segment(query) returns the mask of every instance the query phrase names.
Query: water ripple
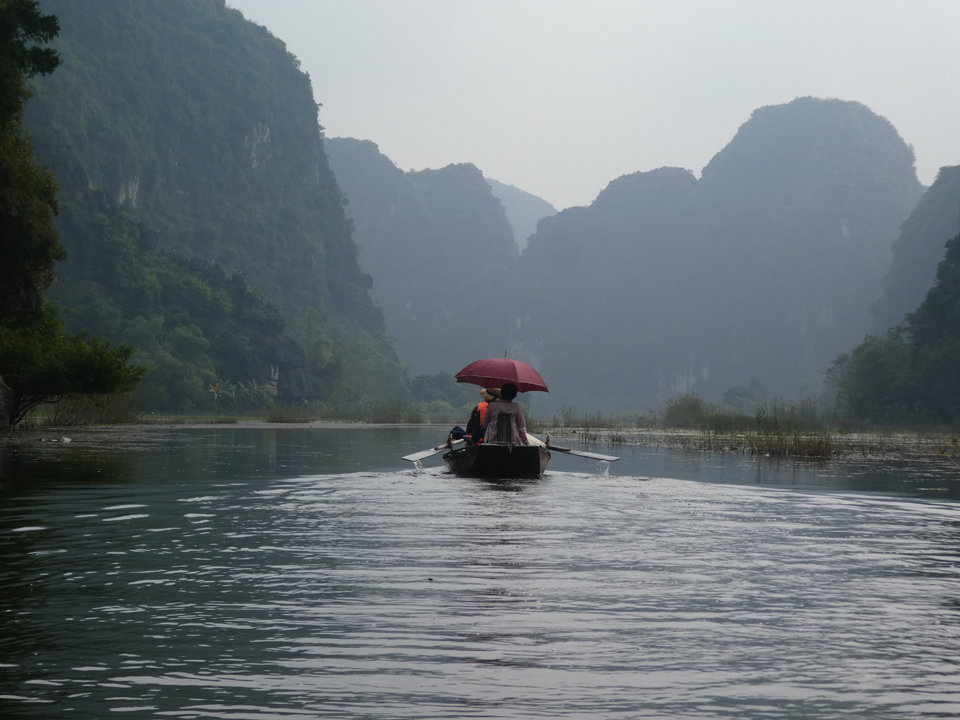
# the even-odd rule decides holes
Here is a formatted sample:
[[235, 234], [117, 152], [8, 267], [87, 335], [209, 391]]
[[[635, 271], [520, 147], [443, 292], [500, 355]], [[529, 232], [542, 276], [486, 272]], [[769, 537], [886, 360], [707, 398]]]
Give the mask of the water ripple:
[[[960, 714], [960, 583], [960, 511], [950, 502], [729, 486], [659, 478], [603, 477], [557, 472], [540, 481], [499, 485], [428, 472], [328, 474], [230, 484], [136, 485], [125, 490], [130, 502], [117, 505], [110, 487], [90, 487], [54, 497], [29, 497], [0, 514], [2, 665], [0, 702], [17, 717], [98, 716], [201, 718], [519, 718], [523, 717], [724, 718], [944, 717]], [[97, 514], [135, 508], [145, 512], [102, 517]]]

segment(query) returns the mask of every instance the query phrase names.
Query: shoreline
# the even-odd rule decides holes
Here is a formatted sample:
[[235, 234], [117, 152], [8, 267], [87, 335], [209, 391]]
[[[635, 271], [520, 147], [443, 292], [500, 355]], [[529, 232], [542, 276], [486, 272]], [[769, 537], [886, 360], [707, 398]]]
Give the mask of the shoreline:
[[[939, 431], [863, 432], [822, 431], [764, 435], [755, 431], [719, 433], [670, 428], [608, 428], [552, 427], [540, 429], [536, 434], [543, 440], [548, 436], [565, 444], [576, 443], [585, 448], [594, 445], [616, 447], [649, 447], [699, 453], [734, 454], [756, 457], [827, 462], [836, 460], [931, 462], [960, 473], [960, 438], [957, 433]], [[19, 445], [24, 443], [72, 441], [71, 434], [79, 440], [85, 436], [107, 436], [129, 441], [158, 432], [220, 429], [225, 430], [384, 429], [390, 428], [437, 429], [441, 435], [450, 423], [380, 423], [318, 420], [307, 422], [276, 423], [257, 419], [220, 422], [208, 420], [143, 422], [129, 424], [31, 428], [0, 431], [0, 445]]]
[[785, 433], [781, 435], [762, 434], [755, 431], [718, 433], [669, 428], [622, 429], [558, 428], [543, 431], [544, 435], [555, 433], [557, 438], [574, 439], [586, 443], [598, 443], [614, 446], [654, 446], [693, 452], [731, 453], [758, 457], [824, 461], [837, 460], [897, 460], [903, 462], [914, 460], [938, 461], [960, 473], [960, 440], [957, 433], [938, 431], [888, 432], [845, 432], [830, 430], [811, 432]]

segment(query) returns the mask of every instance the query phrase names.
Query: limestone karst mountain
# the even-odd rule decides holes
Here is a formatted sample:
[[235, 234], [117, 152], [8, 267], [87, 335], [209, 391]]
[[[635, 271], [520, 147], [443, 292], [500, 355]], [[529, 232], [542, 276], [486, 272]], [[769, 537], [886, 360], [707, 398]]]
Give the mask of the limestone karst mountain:
[[893, 258], [889, 271], [883, 279], [883, 294], [871, 308], [876, 320], [875, 330], [882, 332], [902, 321], [905, 315], [915, 310], [933, 285], [938, 264], [945, 259], [945, 244], [960, 232], [960, 167], [943, 167], [932, 185], [924, 194], [916, 208], [903, 224], [900, 235], [893, 246]]
[[590, 207], [568, 209], [542, 222], [522, 257], [514, 284], [521, 292], [511, 336], [516, 355], [537, 359], [540, 371], [566, 392], [563, 405], [645, 410], [679, 394], [694, 392], [711, 399], [757, 375], [772, 394], [793, 397], [818, 392], [818, 379], [835, 356], [855, 345], [870, 326], [868, 307], [878, 295], [900, 224], [917, 203], [921, 189], [914, 170], [912, 152], [889, 123], [859, 103], [801, 98], [788, 104], [758, 109], [704, 169], [700, 181], [684, 170], [666, 168], [614, 180]]
[[536, 231], [537, 224], [542, 218], [554, 215], [557, 211], [550, 203], [535, 195], [514, 186], [500, 182], [491, 178], [486, 178], [492, 189], [495, 196], [501, 201], [514, 232], [516, 244], [521, 252], [526, 248], [528, 238]]
[[[67, 307], [72, 331], [89, 330], [116, 340], [147, 340], [143, 359], [156, 370], [168, 369], [162, 392], [177, 388], [169, 402], [182, 409], [207, 403], [207, 383], [222, 379], [285, 384], [294, 400], [329, 395], [316, 382], [327, 372], [343, 397], [385, 394], [403, 386], [401, 369], [385, 335], [382, 315], [368, 294], [371, 279], [362, 273], [338, 186], [326, 159], [310, 80], [282, 42], [218, 0], [104, 0], [94, 3], [44, 0], [42, 9], [59, 17], [62, 66], [49, 77], [37, 78], [25, 117], [39, 158], [53, 168], [62, 190], [61, 234], [70, 258], [60, 266], [59, 301]], [[216, 281], [188, 271], [192, 259], [221, 268], [216, 273], [257, 296], [240, 303]], [[291, 335], [304, 347], [293, 350]]]
[[442, 169], [403, 173], [372, 142], [345, 138], [326, 139], [331, 164], [349, 202], [346, 210], [355, 225], [363, 269], [374, 277], [373, 296], [383, 307], [389, 333], [394, 337], [398, 355], [412, 373], [454, 372], [474, 357], [503, 354], [510, 297], [506, 278], [512, 276], [519, 254], [505, 211], [481, 173], [473, 164], [452, 165]]

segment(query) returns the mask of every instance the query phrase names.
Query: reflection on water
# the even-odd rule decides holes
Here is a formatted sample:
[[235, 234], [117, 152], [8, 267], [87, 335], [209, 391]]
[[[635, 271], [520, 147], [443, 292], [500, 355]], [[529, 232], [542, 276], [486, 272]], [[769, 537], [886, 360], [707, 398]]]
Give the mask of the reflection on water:
[[433, 466], [420, 475], [398, 457], [435, 444], [436, 431], [407, 428], [348, 430], [214, 428], [198, 430], [81, 433], [70, 445], [24, 444], [3, 454], [0, 527], [0, 716], [5, 718], [102, 717], [244, 718], [397, 717], [807, 718], [946, 717], [960, 714], [960, 605], [960, 525], [956, 477], [881, 465], [779, 465], [719, 456], [682, 455], [627, 448], [609, 475], [598, 475], [592, 462], [555, 456], [548, 476], [538, 481], [489, 482], [452, 478]]

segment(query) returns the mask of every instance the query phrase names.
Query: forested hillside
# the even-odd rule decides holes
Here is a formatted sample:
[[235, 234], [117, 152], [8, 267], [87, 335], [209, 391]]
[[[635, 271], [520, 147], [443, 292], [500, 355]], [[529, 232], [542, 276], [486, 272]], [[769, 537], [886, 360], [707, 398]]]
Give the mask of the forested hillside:
[[875, 329], [881, 333], [903, 321], [905, 316], [916, 309], [934, 283], [938, 264], [945, 258], [945, 244], [960, 231], [960, 167], [943, 167], [933, 185], [924, 193], [917, 207], [902, 226], [900, 236], [893, 246], [893, 259], [889, 271], [882, 281], [883, 293], [871, 309], [876, 320]]
[[529, 236], [534, 233], [540, 219], [556, 214], [557, 210], [551, 204], [539, 197], [511, 185], [487, 177], [487, 182], [491, 186], [493, 193], [500, 201], [504, 208], [514, 233], [515, 240], [520, 251], [525, 249]]
[[153, 369], [146, 381], [164, 407], [186, 410], [209, 404], [208, 385], [225, 379], [265, 388], [289, 401], [336, 398], [347, 401], [397, 392], [403, 385], [401, 370], [385, 336], [382, 315], [369, 296], [370, 277], [362, 274], [340, 192], [325, 155], [310, 82], [284, 44], [218, 0], [101, 0], [95, 3], [44, 0], [42, 9], [59, 17], [62, 66], [54, 75], [37, 80], [25, 117], [39, 157], [53, 169], [62, 189], [62, 211], [58, 223], [69, 259], [61, 265], [57, 298], [70, 312], [68, 325], [137, 344], [141, 359]]
[[24, 105], [31, 98], [30, 79], [55, 72], [61, 61], [58, 53], [47, 45], [59, 32], [58, 18], [41, 12], [36, 0], [19, 0], [15, 2], [0, 2], [0, 229], [0, 427], [16, 426], [38, 405], [56, 401], [68, 395], [106, 395], [133, 390], [147, 369], [127, 362], [135, 350], [129, 346], [112, 347], [110, 343], [88, 334], [70, 336], [64, 329], [59, 309], [45, 299], [44, 294], [55, 279], [55, 264], [66, 256], [54, 220], [60, 206], [56, 179], [50, 171], [37, 163], [30, 138], [23, 124]]
[[955, 423], [960, 421], [960, 234], [946, 244], [945, 259], [938, 265], [935, 283], [916, 310], [882, 336], [870, 335], [851, 352], [840, 356], [834, 363], [830, 373], [839, 391], [838, 404], [849, 416], [876, 424]]
[[346, 211], [355, 224], [363, 268], [375, 278], [372, 294], [382, 305], [400, 359], [415, 373], [455, 372], [475, 358], [502, 355], [511, 317], [509, 287], [504, 281], [515, 268], [519, 253], [503, 208], [478, 169], [470, 164], [453, 165], [437, 170], [402, 172], [372, 142], [345, 138], [326, 139], [330, 162], [349, 202]]
[[960, 167], [944, 167], [903, 226], [901, 234], [894, 246], [894, 262], [884, 281], [884, 294], [872, 307], [880, 333], [869, 335], [850, 352], [842, 355], [834, 363], [831, 374], [839, 392], [839, 406], [852, 418], [880, 424], [925, 423], [952, 423], [960, 420], [960, 235]]
[[612, 182], [589, 208], [573, 208], [542, 222], [522, 257], [515, 285], [523, 290], [514, 325], [515, 354], [535, 359], [542, 374], [567, 391], [566, 404], [643, 409], [680, 394], [694, 392], [711, 399], [756, 377], [775, 395], [800, 396], [820, 390], [818, 379], [834, 356], [853, 346], [869, 327], [868, 305], [877, 297], [899, 225], [915, 205], [920, 193], [911, 151], [888, 122], [857, 103], [807, 98], [758, 110], [696, 180], [688, 171], [666, 169], [626, 176]]

